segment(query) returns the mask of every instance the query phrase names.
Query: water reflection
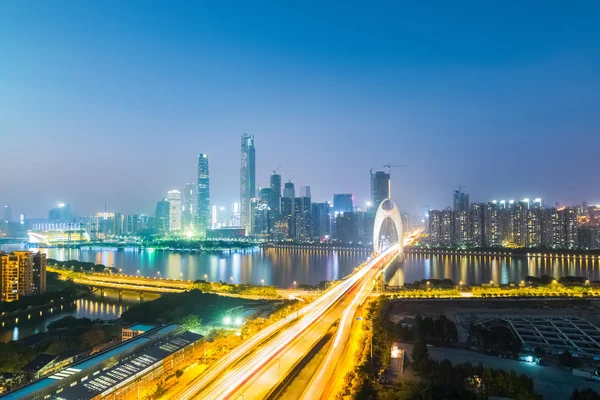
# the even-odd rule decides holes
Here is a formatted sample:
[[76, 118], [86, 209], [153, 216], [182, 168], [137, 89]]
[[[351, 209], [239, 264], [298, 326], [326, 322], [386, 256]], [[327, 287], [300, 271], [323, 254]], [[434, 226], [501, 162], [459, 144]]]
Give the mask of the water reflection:
[[210, 253], [194, 253], [159, 251], [150, 252], [144, 251], [89, 250], [67, 249], [44, 249], [48, 257], [63, 261], [76, 260], [100, 263], [109, 266], [123, 269], [123, 273], [131, 275], [140, 275], [148, 277], [157, 277], [159, 273], [162, 278], [197, 280], [204, 279], [205, 273], [209, 280], [230, 282], [232, 276], [235, 283], [249, 283], [259, 285], [264, 281], [265, 285], [274, 285], [280, 287], [290, 287], [294, 281], [299, 283], [316, 284], [324, 280], [337, 280], [347, 275], [370, 255], [366, 252], [291, 249], [269, 248], [271, 249], [236, 252]]
[[557, 279], [562, 276], [580, 276], [592, 280], [600, 280], [600, 259], [570, 258], [528, 257], [457, 255], [418, 254], [406, 254], [404, 262], [386, 270], [386, 279], [390, 285], [396, 286], [422, 279], [439, 279], [448, 278], [457, 283], [462, 281], [466, 284], [477, 284], [493, 282], [497, 284], [507, 284], [511, 282], [519, 282], [529, 275], [536, 276], [549, 275]]

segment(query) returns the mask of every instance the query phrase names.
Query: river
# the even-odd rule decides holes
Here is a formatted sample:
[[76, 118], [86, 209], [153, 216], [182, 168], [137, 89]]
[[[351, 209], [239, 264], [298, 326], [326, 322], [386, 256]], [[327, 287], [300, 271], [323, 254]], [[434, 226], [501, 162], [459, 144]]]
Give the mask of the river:
[[[92, 262], [122, 269], [124, 274], [195, 280], [206, 278], [211, 281], [232, 281], [238, 283], [262, 284], [283, 287], [291, 287], [293, 282], [315, 284], [321, 281], [341, 279], [367, 258], [368, 254], [348, 251], [308, 250], [271, 248], [271, 249], [226, 253], [192, 253], [161, 251], [50, 249], [44, 249], [48, 257], [63, 261], [72, 259]], [[462, 281], [467, 284], [520, 282], [526, 275], [540, 276], [545, 274], [558, 278], [562, 276], [582, 276], [592, 280], [600, 280], [600, 262], [599, 258], [581, 259], [538, 257], [461, 256], [455, 255], [407, 254], [403, 263], [394, 266], [386, 270], [386, 281], [391, 285], [396, 286], [422, 279], [436, 279], [449, 278], [456, 282]], [[7, 324], [0, 328], [0, 341], [18, 339], [44, 330], [48, 323], [65, 316], [111, 319], [119, 317], [126, 307], [139, 301], [135, 296], [125, 293], [123, 302], [119, 303], [118, 295], [109, 291], [105, 299], [95, 293], [77, 301], [73, 306], [62, 312], [45, 310], [43, 317], [36, 316], [30, 320], [22, 320], [16, 326]]]

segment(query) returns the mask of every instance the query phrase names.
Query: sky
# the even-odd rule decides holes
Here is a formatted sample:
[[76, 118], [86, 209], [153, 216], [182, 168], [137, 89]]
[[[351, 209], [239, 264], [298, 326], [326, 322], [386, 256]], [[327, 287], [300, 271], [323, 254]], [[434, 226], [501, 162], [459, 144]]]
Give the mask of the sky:
[[221, 206], [239, 200], [240, 139], [243, 132], [255, 135], [257, 185], [267, 186], [270, 174], [277, 166], [284, 182], [291, 178], [297, 187], [310, 186], [314, 201], [332, 200], [333, 193], [354, 193], [357, 206], [369, 199], [369, 169], [381, 170], [388, 162], [408, 167], [392, 169], [392, 196], [403, 210], [417, 214], [423, 204], [437, 209], [451, 204], [452, 189], [461, 183], [474, 201], [542, 197], [547, 202], [600, 204], [599, 163], [600, 127], [600, 2], [506, 1], [414, 2], [234, 1], [29, 1], [7, 0], [0, 3], [0, 203], [11, 204], [14, 212], [43, 218], [59, 202], [71, 203], [81, 216], [107, 208], [125, 213], [151, 213], [167, 191], [195, 181], [198, 152], [209, 155], [212, 202]]

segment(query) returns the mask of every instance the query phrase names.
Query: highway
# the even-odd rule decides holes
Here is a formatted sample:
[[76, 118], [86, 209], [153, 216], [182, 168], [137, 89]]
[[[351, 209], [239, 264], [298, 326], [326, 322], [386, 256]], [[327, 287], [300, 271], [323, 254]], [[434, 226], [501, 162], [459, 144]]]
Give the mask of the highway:
[[[400, 246], [393, 246], [337, 285], [333, 287], [316, 300], [300, 310], [298, 320], [283, 329], [287, 322], [283, 320], [259, 333], [235, 349], [222, 359], [196, 382], [190, 386], [181, 394], [180, 398], [216, 399], [235, 398], [236, 393], [240, 398], [248, 399], [262, 398], [274, 388], [278, 383], [292, 368], [328, 330], [332, 323], [341, 317], [344, 324], [353, 318], [352, 309], [357, 306], [367, 294], [380, 267], [395, 255]], [[279, 330], [277, 335], [256, 351], [251, 351]]]

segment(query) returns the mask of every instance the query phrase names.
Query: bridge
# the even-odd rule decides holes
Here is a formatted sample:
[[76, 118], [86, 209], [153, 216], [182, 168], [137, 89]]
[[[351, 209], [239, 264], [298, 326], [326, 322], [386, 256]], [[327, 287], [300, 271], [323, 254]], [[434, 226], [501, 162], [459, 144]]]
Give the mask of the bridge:
[[269, 398], [283, 381], [337, 322], [336, 333], [328, 353], [302, 394], [302, 399], [331, 399], [334, 382], [348, 344], [355, 313], [360, 305], [374, 288], [375, 282], [382, 269], [395, 259], [403, 256], [404, 241], [402, 224], [397, 206], [389, 198], [380, 203], [375, 219], [374, 240], [374, 257], [353, 273], [297, 312], [259, 332], [228, 353], [177, 395], [178, 399], [258, 399]]

